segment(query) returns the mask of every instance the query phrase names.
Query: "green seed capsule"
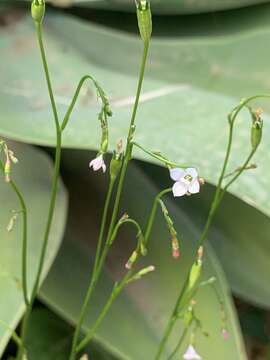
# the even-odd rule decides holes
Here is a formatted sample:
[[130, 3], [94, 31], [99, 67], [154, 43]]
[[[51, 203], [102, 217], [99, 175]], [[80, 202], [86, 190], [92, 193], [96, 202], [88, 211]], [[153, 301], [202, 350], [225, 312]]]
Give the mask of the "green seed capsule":
[[196, 260], [196, 261], [192, 266], [189, 277], [188, 288], [189, 290], [193, 289], [200, 277], [202, 268], [202, 262], [199, 258], [199, 260]]
[[110, 175], [111, 179], [115, 179], [117, 176], [121, 168], [122, 164], [122, 155], [117, 153], [118, 152], [114, 152], [113, 155], [110, 165]]
[[137, 13], [138, 25], [141, 37], [144, 42], [149, 42], [152, 32], [152, 17], [151, 13], [150, 4], [148, 0], [139, 0], [136, 2], [137, 8]]
[[252, 125], [251, 132], [251, 140], [252, 148], [255, 149], [258, 147], [261, 141], [262, 137], [263, 122], [261, 119], [257, 119], [259, 120], [254, 121]]
[[36, 22], [41, 23], [44, 17], [45, 13], [45, 1], [43, 0], [33, 0], [32, 3], [31, 7], [31, 11], [32, 17]]

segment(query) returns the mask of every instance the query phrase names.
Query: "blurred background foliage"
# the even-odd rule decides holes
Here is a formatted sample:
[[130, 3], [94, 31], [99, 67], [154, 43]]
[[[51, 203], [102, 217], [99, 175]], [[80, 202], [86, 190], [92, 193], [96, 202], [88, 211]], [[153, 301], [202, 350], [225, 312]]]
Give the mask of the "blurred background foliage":
[[[152, 0], [154, 28], [149, 61], [138, 118], [137, 141], [179, 162], [188, 162], [197, 167], [208, 182], [199, 196], [172, 201], [168, 198], [168, 205], [183, 239], [181, 260], [178, 264], [170, 258], [169, 242], [161, 216], [157, 220], [147, 262], [157, 266], [156, 273], [128, 288], [116, 303], [87, 352], [95, 359], [151, 359], [166, 319], [192, 258], [199, 232], [205, 219], [224, 154], [227, 131], [226, 115], [243, 97], [270, 91], [269, 59], [270, 21], [270, 3], [262, 0]], [[198, 337], [198, 350], [206, 360], [270, 359], [269, 326], [270, 287], [269, 283], [270, 259], [269, 227], [270, 223], [269, 117], [270, 101], [255, 103], [265, 109], [264, 139], [256, 157], [258, 169], [247, 172], [226, 197], [209, 236], [208, 253], [204, 277], [216, 275], [218, 290], [225, 300], [231, 337], [228, 342], [222, 341], [220, 334], [221, 319], [218, 302], [209, 287], [198, 295], [198, 312], [210, 337]], [[52, 234], [51, 254], [47, 269], [51, 269], [40, 292], [29, 334], [29, 359], [67, 359], [73, 324], [76, 319], [90, 269], [89, 259], [93, 256], [101, 208], [106, 187], [106, 178], [90, 174], [87, 167], [99, 143], [96, 116], [99, 108], [92, 87], [85, 87], [64, 137], [63, 185], [59, 201], [59, 224]], [[111, 150], [117, 140], [125, 135], [135, 91], [141, 48], [137, 32], [133, 0], [54, 0], [50, 2], [44, 26], [46, 45], [59, 111], [64, 114], [79, 78], [86, 73], [91, 73], [102, 84], [109, 96], [114, 114], [111, 124]], [[29, 1], [0, 1], [0, 135], [13, 140], [41, 146], [54, 146], [54, 131], [49, 102], [29, 11]], [[12, 144], [17, 150], [20, 164], [15, 175], [26, 194], [32, 218], [30, 233], [33, 242], [42, 229], [51, 173], [49, 159], [40, 150], [51, 156], [52, 152], [49, 148]], [[4, 295], [0, 300], [0, 317], [15, 329], [23, 312], [21, 293], [14, 285], [14, 277], [20, 287], [19, 266], [11, 269], [6, 253], [20, 257], [20, 219], [11, 239], [6, 239], [5, 226], [9, 213], [16, 205], [13, 198], [0, 213], [1, 225], [0, 289]], [[135, 155], [138, 160], [130, 169], [123, 199], [123, 210], [143, 221], [155, 192], [170, 185], [168, 172], [138, 151]], [[84, 330], [92, 323], [114, 280], [121, 275], [124, 263], [132, 248], [132, 234], [126, 230], [121, 233], [118, 245], [109, 258], [104, 276], [84, 325]], [[230, 169], [240, 165], [248, 152], [250, 120], [246, 112], [240, 116]], [[1, 329], [0, 353], [4, 351], [10, 335], [5, 329]], [[10, 199], [9, 190], [1, 184], [1, 202]], [[177, 339], [181, 328], [180, 323], [167, 350], [168, 354]], [[130, 341], [131, 332], [136, 334], [140, 347]], [[31, 246], [34, 260], [39, 246]], [[51, 265], [63, 237], [62, 244], [55, 262]], [[36, 269], [33, 264], [29, 276], [31, 280]], [[12, 355], [13, 347], [10, 342], [8, 352]], [[67, 228], [63, 236], [67, 210]], [[68, 206], [66, 193], [71, 198]], [[115, 323], [121, 324], [116, 332]], [[232, 302], [231, 290], [236, 298]]]

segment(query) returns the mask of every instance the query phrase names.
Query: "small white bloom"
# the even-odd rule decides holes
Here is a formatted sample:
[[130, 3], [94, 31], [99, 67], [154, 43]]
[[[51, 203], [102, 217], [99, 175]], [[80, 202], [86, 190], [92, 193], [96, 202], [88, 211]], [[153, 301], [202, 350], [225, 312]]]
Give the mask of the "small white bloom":
[[92, 167], [94, 171], [97, 171], [102, 168], [104, 174], [106, 170], [106, 166], [104, 161], [103, 158], [102, 154], [98, 156], [89, 163], [89, 167], [91, 168]]
[[202, 359], [196, 351], [194, 347], [191, 345], [190, 344], [186, 351], [184, 355], [183, 354], [183, 359], [188, 360], [202, 360]]
[[200, 184], [197, 170], [194, 168], [180, 169], [182, 168], [172, 168], [174, 169], [170, 169], [170, 174], [171, 178], [176, 182], [173, 186], [173, 193], [175, 197], [179, 197], [184, 195], [187, 194], [194, 194], [199, 192], [200, 190]]

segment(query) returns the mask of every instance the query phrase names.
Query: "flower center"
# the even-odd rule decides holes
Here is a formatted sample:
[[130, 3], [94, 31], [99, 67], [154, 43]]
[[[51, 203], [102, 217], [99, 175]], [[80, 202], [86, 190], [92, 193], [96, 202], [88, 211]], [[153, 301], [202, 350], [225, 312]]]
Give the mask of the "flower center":
[[184, 179], [190, 181], [188, 182], [192, 182], [193, 178], [190, 174], [188, 174], [184, 176]]

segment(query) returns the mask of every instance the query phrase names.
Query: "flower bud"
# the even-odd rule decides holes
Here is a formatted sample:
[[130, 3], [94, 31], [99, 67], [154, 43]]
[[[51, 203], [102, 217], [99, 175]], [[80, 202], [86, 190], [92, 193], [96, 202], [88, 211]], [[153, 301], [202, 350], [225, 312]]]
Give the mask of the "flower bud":
[[35, 22], [41, 23], [44, 17], [45, 13], [45, 1], [43, 0], [34, 0], [32, 1], [31, 10], [32, 18], [33, 18]]
[[9, 157], [7, 157], [6, 160], [4, 170], [5, 180], [8, 184], [11, 180], [11, 176], [10, 178], [11, 172], [11, 162]]
[[255, 150], [259, 145], [261, 141], [262, 137], [263, 121], [261, 117], [263, 110], [261, 109], [254, 110], [250, 108], [249, 109], [252, 119], [251, 137], [251, 141], [252, 149], [254, 149]]
[[253, 122], [251, 130], [251, 140], [252, 148], [255, 149], [258, 147], [261, 141], [262, 137], [263, 122], [261, 118]]
[[130, 270], [132, 268], [138, 257], [138, 252], [136, 251], [134, 251], [125, 265], [126, 269]]
[[193, 289], [200, 277], [201, 273], [202, 266], [202, 262], [200, 260], [196, 260], [194, 264], [192, 266], [189, 277], [189, 281], [188, 286], [189, 290]]
[[178, 257], [179, 259], [180, 254], [179, 247], [179, 243], [177, 237], [173, 237], [172, 240], [172, 254], [173, 258], [177, 259]]
[[114, 152], [110, 163], [110, 175], [111, 179], [115, 179], [117, 176], [121, 168], [122, 164], [122, 154], [120, 154], [116, 152]]
[[203, 247], [204, 246], [200, 246], [197, 253], [197, 259], [192, 266], [190, 272], [189, 276], [188, 289], [190, 290], [194, 288], [200, 277], [202, 268]]
[[17, 220], [18, 216], [17, 212], [16, 214], [15, 212], [10, 219], [6, 229], [9, 232], [11, 232], [13, 229]]
[[154, 271], [155, 271], [155, 266], [151, 265], [152, 266], [147, 266], [149, 267], [144, 268], [138, 272], [131, 278], [130, 279], [128, 282], [129, 283], [133, 281], [141, 279], [142, 277]]
[[149, 42], [152, 32], [152, 18], [149, 0], [138, 0], [136, 1], [137, 11], [137, 15], [138, 25], [141, 37], [144, 42]]

